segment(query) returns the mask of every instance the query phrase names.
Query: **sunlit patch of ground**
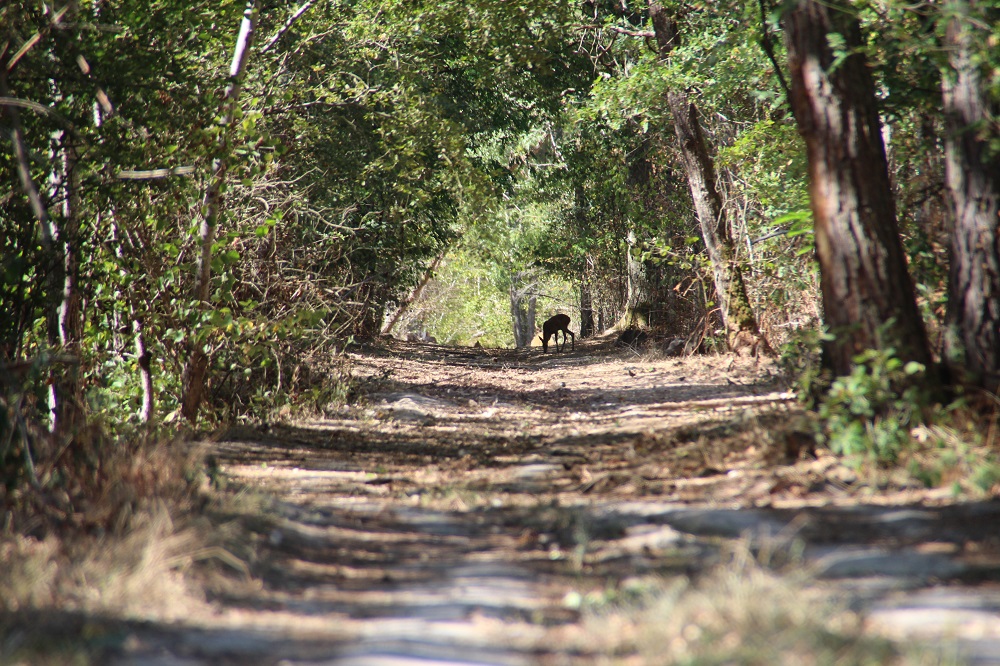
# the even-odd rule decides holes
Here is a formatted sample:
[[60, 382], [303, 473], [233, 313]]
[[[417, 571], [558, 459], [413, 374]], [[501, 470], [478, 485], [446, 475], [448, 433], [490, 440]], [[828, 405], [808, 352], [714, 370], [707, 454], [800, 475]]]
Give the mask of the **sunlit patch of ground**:
[[[450, 663], [646, 663], [665, 653], [700, 664], [739, 661], [802, 663], [849, 655], [852, 663], [916, 663], [880, 636], [918, 636], [945, 644], [919, 617], [935, 604], [928, 590], [949, 589], [951, 611], [968, 613], [975, 598], [978, 637], [964, 637], [970, 655], [988, 654], [1000, 632], [1000, 540], [995, 529], [1000, 509], [994, 502], [964, 502], [947, 491], [924, 488], [905, 476], [869, 478], [813, 444], [799, 409], [767, 361], [728, 355], [672, 359], [615, 348], [607, 341], [581, 341], [572, 352], [461, 349], [395, 341], [351, 353], [364, 395], [354, 406], [321, 406], [311, 419], [233, 428], [208, 445], [221, 470], [246, 501], [231, 503], [232, 519], [244, 527], [249, 579], [205, 595], [212, 610], [140, 630], [114, 651], [122, 663], [148, 663], [165, 652], [195, 663], [274, 663], [281, 659], [367, 663], [419, 659]], [[769, 646], [749, 639], [771, 630], [782, 638]], [[754, 612], [766, 597], [766, 615]]]

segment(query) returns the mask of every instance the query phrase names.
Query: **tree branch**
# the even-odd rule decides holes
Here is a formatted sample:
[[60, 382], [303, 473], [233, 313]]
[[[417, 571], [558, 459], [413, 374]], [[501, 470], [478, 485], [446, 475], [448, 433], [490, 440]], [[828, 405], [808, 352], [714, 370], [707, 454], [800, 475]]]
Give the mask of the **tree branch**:
[[758, 4], [761, 12], [761, 38], [759, 42], [762, 48], [774, 67], [780, 85], [785, 95], [786, 103], [790, 100], [790, 94], [789, 87], [774, 53], [773, 45], [767, 23], [767, 17], [765, 4], [765, 0], [758, 0]]
[[10, 133], [16, 159], [18, 172], [22, 187], [30, 203], [35, 216], [41, 228], [43, 244], [50, 249], [54, 243], [53, 234], [47, 209], [42, 199], [37, 186], [32, 178], [28, 149], [19, 115], [14, 104], [3, 105], [2, 100], [8, 100], [7, 69], [0, 69], [0, 102], [0, 106], [6, 106], [6, 113], [10, 120]]
[[10, 96], [6, 94], [7, 91], [5, 86], [5, 92], [0, 98], [0, 106], [13, 107], [19, 107], [34, 111], [52, 117], [67, 129], [74, 133], [74, 138], [78, 136], [72, 123], [59, 113], [39, 103]]
[[124, 180], [142, 180], [163, 178], [176, 175], [182, 176], [194, 173], [194, 166], [180, 166], [172, 168], [163, 168], [148, 170], [125, 170], [118, 172], [117, 177]]
[[260, 53], [263, 54], [270, 50], [291, 27], [309, 8], [313, 4], [314, 0], [306, 0], [286, 21], [282, 27], [260, 48]]
[[771, 232], [755, 239], [749, 240], [749, 244], [752, 246], [769, 239], [786, 235], [789, 231], [789, 227], [787, 226], [782, 226]]
[[642, 30], [632, 30], [613, 25], [593, 24], [580, 26], [578, 29], [580, 31], [604, 29], [620, 34], [635, 37], [651, 38], [656, 36], [654, 31]]
[[72, 3], [67, 3], [67, 5], [55, 13], [49, 23], [43, 29], [36, 32], [32, 37], [25, 41], [18, 50], [3, 67], [7, 73], [11, 73], [20, 59], [37, 44], [38, 44], [48, 31], [59, 25], [62, 19], [71, 7]]

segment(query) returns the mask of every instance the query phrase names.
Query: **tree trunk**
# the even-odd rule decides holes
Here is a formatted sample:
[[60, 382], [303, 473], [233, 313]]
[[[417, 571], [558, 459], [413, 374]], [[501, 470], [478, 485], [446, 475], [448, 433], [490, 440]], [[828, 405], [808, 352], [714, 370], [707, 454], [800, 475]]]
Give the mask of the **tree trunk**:
[[510, 307], [516, 348], [523, 348], [530, 347], [535, 331], [535, 326], [537, 295], [535, 291], [537, 284], [530, 271], [523, 271], [512, 276], [509, 288]]
[[995, 151], [989, 151], [988, 142], [996, 139], [995, 119], [1000, 112], [996, 103], [991, 104], [986, 95], [982, 73], [974, 58], [973, 40], [976, 35], [972, 19], [983, 17], [980, 3], [973, 1], [953, 3], [959, 13], [950, 20], [945, 37], [945, 49], [950, 55], [951, 70], [943, 72], [942, 81], [946, 128], [946, 178], [955, 212], [954, 228], [952, 238], [945, 352], [949, 363], [963, 381], [996, 392], [1000, 386], [1000, 228], [1000, 159]]
[[[591, 283], [591, 275], [589, 270], [585, 270], [580, 279], [580, 335], [581, 339], [588, 338], [594, 335], [594, 322], [593, 299]], [[589, 256], [587, 262], [589, 265]]]
[[[382, 329], [385, 316], [385, 296], [380, 293], [370, 293], [377, 290], [373, 288], [361, 302], [361, 308], [354, 323], [353, 334], [356, 338], [367, 340], [376, 338]], [[382, 292], [381, 288], [376, 291]]]
[[140, 376], [143, 392], [142, 406], [140, 412], [140, 418], [142, 423], [152, 423], [155, 406], [155, 397], [152, 373], [152, 356], [149, 352], [146, 345], [141, 321], [137, 318], [132, 321], [133, 332], [135, 337], [134, 341], [135, 351], [140, 372]]
[[[594, 275], [594, 261], [592, 256], [588, 251], [583, 258], [583, 265], [580, 275], [580, 338], [590, 338], [594, 333], [593, 286], [592, 282]], [[577, 183], [574, 188], [574, 203], [573, 207], [577, 228], [582, 230], [588, 227], [588, 219], [586, 194], [582, 184]]]
[[[51, 347], [78, 360], [82, 323], [76, 282], [79, 262], [75, 247], [79, 223], [76, 150], [69, 133], [62, 131], [53, 155], [56, 166], [52, 177], [53, 199], [63, 201], [61, 227], [52, 216], [31, 173], [30, 152], [17, 107], [5, 104], [4, 109], [10, 124], [10, 133], [20, 181], [39, 226], [41, 242], [47, 258], [45, 289], [47, 301], [47, 338]], [[50, 428], [55, 435], [70, 435], [80, 419], [82, 401], [77, 362], [50, 366], [49, 392]], [[0, 66], [0, 96], [10, 97], [6, 69]]]
[[626, 254], [627, 278], [627, 297], [624, 312], [617, 325], [619, 329], [639, 328], [644, 329], [649, 326], [649, 315], [651, 308], [651, 295], [652, 291], [645, 262], [636, 257], [639, 252], [637, 237], [633, 231], [629, 231], [626, 238], [628, 249]]
[[[931, 365], [931, 357], [923, 321], [918, 311], [898, 229], [876, 101], [874, 84], [861, 51], [861, 31], [849, 5], [841, 1], [803, 0], [785, 14], [783, 20], [789, 56], [792, 107], [800, 132], [806, 142], [815, 237], [826, 324], [834, 339], [824, 346], [824, 362], [838, 377], [851, 373], [855, 356], [867, 349], [894, 349], [898, 359]], [[846, 41], [846, 56], [833, 53], [826, 36], [838, 32]]]
[[[62, 132], [58, 148], [58, 180], [53, 184], [62, 200], [62, 210], [57, 257], [62, 264], [60, 274], [62, 282], [56, 321], [50, 328], [50, 342], [58, 344], [64, 354], [79, 359], [83, 325], [78, 284], [79, 274], [79, 255], [80, 201], [79, 190], [78, 157], [74, 138], [67, 132]], [[64, 371], [55, 376], [50, 387], [53, 393], [54, 414], [58, 432], [68, 435], [79, 426], [83, 417], [83, 398], [77, 363], [65, 367]]]
[[[698, 118], [697, 110], [684, 91], [669, 91], [667, 97], [694, 206], [713, 271], [713, 278], [729, 348], [737, 351], [748, 350], [753, 354], [758, 350], [770, 353], [770, 346], [761, 334], [747, 294], [741, 268], [735, 259], [736, 255], [718, 188], [714, 168]], [[650, 2], [649, 8], [660, 58], [664, 61], [680, 40], [675, 21], [662, 6], [655, 2]]]
[[[219, 136], [212, 165], [212, 172], [202, 207], [202, 220], [200, 230], [200, 255], [198, 260], [195, 296], [203, 308], [210, 308], [212, 247], [223, 202], [223, 191], [230, 155], [230, 134], [235, 123], [235, 113], [256, 25], [257, 11], [255, 0], [247, 0], [229, 73], [229, 82], [221, 103], [223, 111]], [[188, 358], [182, 374], [183, 392], [182, 401], [182, 414], [193, 423], [197, 418], [203, 395], [209, 359], [204, 349], [204, 341], [200, 331], [194, 330], [188, 338]]]

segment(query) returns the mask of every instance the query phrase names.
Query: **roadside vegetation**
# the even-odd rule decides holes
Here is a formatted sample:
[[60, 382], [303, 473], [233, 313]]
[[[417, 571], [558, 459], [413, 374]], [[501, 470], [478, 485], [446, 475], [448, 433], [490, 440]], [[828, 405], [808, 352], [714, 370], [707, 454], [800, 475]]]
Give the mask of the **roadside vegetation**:
[[587, 647], [610, 654], [635, 655], [644, 663], [701, 665], [718, 664], [892, 664], [954, 666], [965, 663], [950, 645], [899, 644], [866, 629], [864, 614], [855, 610], [835, 592], [812, 579], [807, 568], [785, 560], [782, 566], [758, 561], [745, 542], [729, 555], [730, 560], [696, 579], [634, 581], [628, 601], [611, 603], [595, 594], [581, 600], [587, 611], [586, 628], [593, 644]]
[[[0, 562], [0, 611], [54, 608], [139, 619], [189, 611], [148, 604], [150, 585], [165, 586], [156, 598], [180, 598], [188, 577], [219, 569], [231, 583], [248, 577], [250, 553], [225, 531], [246, 528], [226, 507], [233, 495], [197, 441], [234, 424], [265, 425], [331, 409], [365, 396], [344, 351], [410, 335], [452, 346], [530, 347], [542, 322], [557, 311], [569, 313], [580, 338], [622, 335], [642, 353], [761, 355], [777, 359], [804, 412], [793, 435], [840, 456], [868, 479], [897, 476], [962, 497], [994, 497], [1000, 488], [1000, 66], [1000, 11], [989, 2], [714, 2], [442, 0], [435, 2], [71, 0], [5, 3], [0, 12], [0, 201]], [[15, 637], [0, 632], [0, 656], [18, 655]]]

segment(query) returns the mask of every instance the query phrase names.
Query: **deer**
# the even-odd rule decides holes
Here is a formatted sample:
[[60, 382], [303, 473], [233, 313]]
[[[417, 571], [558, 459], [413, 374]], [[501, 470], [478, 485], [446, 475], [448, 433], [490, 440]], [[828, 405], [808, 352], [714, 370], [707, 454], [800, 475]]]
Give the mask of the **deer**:
[[575, 351], [575, 335], [568, 327], [571, 320], [569, 316], [561, 313], [555, 315], [544, 322], [542, 330], [543, 334], [540, 338], [542, 343], [543, 353], [547, 352], [549, 339], [555, 335], [555, 341], [556, 351], [560, 351], [559, 346], [559, 332], [563, 332], [563, 350], [565, 345], [565, 340], [567, 333], [572, 339], [572, 345], [571, 349]]

